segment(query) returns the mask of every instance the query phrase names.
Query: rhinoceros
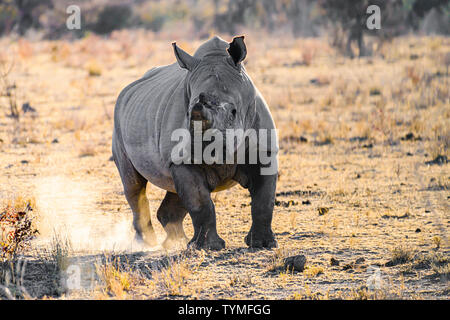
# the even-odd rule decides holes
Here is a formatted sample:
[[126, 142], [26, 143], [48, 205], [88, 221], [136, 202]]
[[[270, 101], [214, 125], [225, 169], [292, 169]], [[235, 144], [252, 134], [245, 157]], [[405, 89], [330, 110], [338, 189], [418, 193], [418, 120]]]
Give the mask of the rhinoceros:
[[[278, 146], [274, 122], [266, 102], [249, 77], [243, 64], [247, 51], [243, 36], [235, 37], [230, 44], [216, 36], [202, 44], [192, 56], [172, 42], [176, 60], [173, 64], [152, 68], [141, 78], [125, 87], [120, 93], [115, 106], [112, 146], [113, 158], [121, 177], [125, 196], [133, 213], [133, 225], [136, 232], [136, 238], [151, 246], [157, 244], [150, 216], [149, 205], [146, 195], [147, 181], [167, 191], [157, 212], [157, 217], [167, 234], [163, 247], [182, 240], [195, 248], [218, 250], [225, 248], [225, 242], [217, 233], [215, 207], [210, 193], [227, 189], [239, 184], [250, 191], [252, 224], [244, 241], [250, 247], [276, 247], [277, 243], [271, 228], [278, 171], [277, 156]], [[173, 150], [181, 141], [173, 141], [173, 132], [182, 129], [188, 130], [189, 135], [193, 135], [193, 127], [198, 121], [201, 125], [200, 132], [211, 129], [220, 134], [233, 129], [249, 130], [254, 128], [255, 132], [275, 131], [275, 135], [261, 135], [256, 138], [261, 141], [263, 136], [266, 142], [253, 145], [261, 155], [262, 150], [271, 158], [270, 164], [259, 156], [251, 161], [216, 163], [173, 161]], [[183, 230], [183, 220], [188, 212], [192, 220], [195, 235], [189, 242]], [[245, 160], [251, 150], [247, 140], [238, 145], [245, 149]], [[229, 154], [237, 153], [236, 140], [231, 151], [223, 150]], [[262, 172], [269, 167], [275, 169]], [[206, 148], [202, 141], [201, 148]]]

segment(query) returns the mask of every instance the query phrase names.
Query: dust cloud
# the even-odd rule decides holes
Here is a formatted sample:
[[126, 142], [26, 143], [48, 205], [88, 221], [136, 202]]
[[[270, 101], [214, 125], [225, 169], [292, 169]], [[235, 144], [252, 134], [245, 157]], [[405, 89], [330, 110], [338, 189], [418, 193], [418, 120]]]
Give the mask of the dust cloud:
[[95, 181], [75, 181], [64, 176], [41, 177], [36, 181], [35, 190], [36, 205], [38, 210], [38, 223], [39, 236], [37, 240], [41, 245], [49, 245], [56, 234], [59, 239], [67, 239], [71, 246], [71, 250], [83, 252], [124, 251], [129, 252], [155, 250], [158, 248], [150, 248], [134, 240], [134, 231], [132, 227], [132, 212], [120, 214], [104, 212], [97, 207], [101, 196], [95, 187]]

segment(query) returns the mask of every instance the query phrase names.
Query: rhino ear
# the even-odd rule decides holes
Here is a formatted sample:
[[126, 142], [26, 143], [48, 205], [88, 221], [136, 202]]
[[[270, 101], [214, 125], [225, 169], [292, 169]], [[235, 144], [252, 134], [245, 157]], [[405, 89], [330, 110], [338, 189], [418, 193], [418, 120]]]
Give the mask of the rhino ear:
[[186, 69], [190, 71], [193, 70], [200, 60], [190, 55], [186, 52], [177, 46], [175, 42], [173, 42], [172, 45], [174, 49], [174, 53], [176, 57], [177, 61], [181, 68], [182, 68]]
[[229, 44], [229, 48], [227, 50], [236, 65], [237, 65], [245, 59], [247, 52], [246, 46], [244, 42], [244, 36], [241, 36], [233, 38], [233, 41]]

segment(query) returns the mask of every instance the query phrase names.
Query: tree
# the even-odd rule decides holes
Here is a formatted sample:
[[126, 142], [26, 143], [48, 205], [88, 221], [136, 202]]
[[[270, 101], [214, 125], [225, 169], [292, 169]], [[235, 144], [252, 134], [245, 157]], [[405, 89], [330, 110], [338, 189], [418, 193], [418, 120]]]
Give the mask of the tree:
[[[326, 24], [331, 25], [332, 28], [339, 28], [345, 33], [345, 38], [338, 42], [332, 43], [337, 46], [345, 47], [346, 54], [353, 58], [354, 54], [351, 46], [352, 42], [356, 41], [359, 49], [359, 56], [363, 56], [367, 54], [364, 39], [364, 34], [367, 30], [366, 22], [368, 17], [367, 8], [370, 5], [376, 5], [380, 8], [381, 12], [388, 7], [396, 5], [398, 0], [332, 0], [320, 0], [319, 4], [323, 10], [325, 18], [327, 19]], [[345, 44], [341, 42], [345, 40]]]
[[0, 28], [0, 32], [8, 32], [15, 28], [20, 35], [24, 35], [27, 30], [32, 27], [39, 27], [39, 17], [45, 9], [53, 8], [52, 0], [0, 0], [0, 11], [10, 13], [9, 17], [2, 22], [6, 24]]
[[[441, 11], [449, 10], [449, 0], [319, 0], [319, 4], [322, 9], [326, 23], [334, 29], [339, 28], [345, 33], [345, 39], [337, 39], [333, 44], [345, 49], [347, 55], [354, 56], [351, 46], [352, 42], [356, 41], [359, 49], [359, 55], [362, 56], [367, 53], [364, 42], [364, 34], [369, 33], [376, 36], [382, 40], [387, 40], [399, 35], [403, 34], [410, 30], [417, 30], [420, 21], [430, 10], [434, 9]], [[368, 16], [366, 10], [369, 5], [376, 5], [380, 8], [381, 14], [382, 26], [380, 30], [368, 30], [366, 23]]]

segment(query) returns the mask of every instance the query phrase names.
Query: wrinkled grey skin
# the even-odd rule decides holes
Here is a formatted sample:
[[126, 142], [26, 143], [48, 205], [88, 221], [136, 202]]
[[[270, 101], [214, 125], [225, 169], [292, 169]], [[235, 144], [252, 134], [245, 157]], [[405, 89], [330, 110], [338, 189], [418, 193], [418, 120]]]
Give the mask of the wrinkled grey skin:
[[[137, 238], [150, 245], [156, 244], [146, 193], [147, 181], [168, 191], [157, 212], [157, 217], [167, 233], [167, 237], [163, 245], [168, 246], [174, 241], [187, 240], [182, 225], [185, 215], [189, 213], [193, 221], [194, 235], [188, 244], [198, 248], [219, 250], [225, 247], [225, 242], [217, 234], [215, 209], [211, 197], [211, 192], [227, 189], [238, 183], [249, 190], [252, 200], [252, 224], [245, 241], [249, 247], [276, 247], [276, 242], [271, 226], [277, 175], [260, 175], [261, 164], [175, 164], [171, 160], [171, 150], [178, 141], [170, 141], [173, 130], [180, 128], [190, 129], [193, 120], [203, 121], [204, 129], [211, 128], [223, 131], [228, 128], [257, 129], [261, 128], [270, 129], [275, 128], [270, 112], [260, 93], [254, 86], [241, 62], [246, 57], [246, 48], [242, 37], [234, 38], [230, 44], [217, 37], [206, 42], [191, 56], [173, 44], [174, 51], [177, 63], [151, 69], [140, 79], [127, 86], [120, 94], [116, 103], [114, 118], [114, 129], [112, 146], [113, 156], [121, 177], [126, 198], [133, 212], [133, 222]], [[267, 150], [274, 153], [278, 150]]]

